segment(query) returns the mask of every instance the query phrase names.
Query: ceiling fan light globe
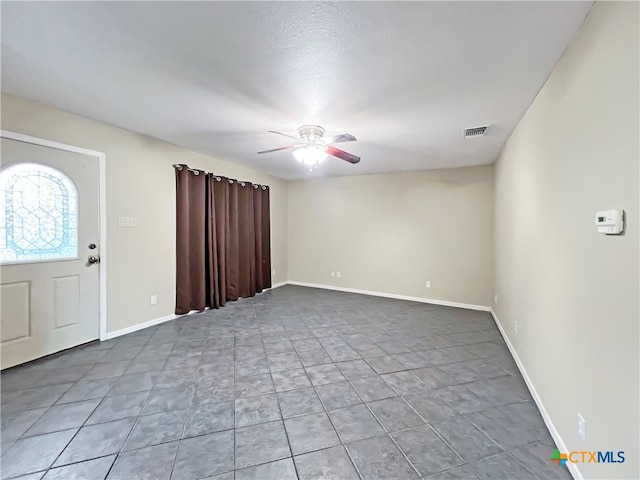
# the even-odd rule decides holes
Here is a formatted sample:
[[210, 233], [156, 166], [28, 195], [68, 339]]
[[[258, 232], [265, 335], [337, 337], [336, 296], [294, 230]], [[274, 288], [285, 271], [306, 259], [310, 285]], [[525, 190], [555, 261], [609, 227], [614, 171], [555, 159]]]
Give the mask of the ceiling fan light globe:
[[323, 162], [328, 156], [326, 152], [324, 147], [317, 145], [307, 146], [301, 147], [293, 151], [293, 154], [297, 161], [305, 165], [310, 166], [314, 166], [319, 164]]

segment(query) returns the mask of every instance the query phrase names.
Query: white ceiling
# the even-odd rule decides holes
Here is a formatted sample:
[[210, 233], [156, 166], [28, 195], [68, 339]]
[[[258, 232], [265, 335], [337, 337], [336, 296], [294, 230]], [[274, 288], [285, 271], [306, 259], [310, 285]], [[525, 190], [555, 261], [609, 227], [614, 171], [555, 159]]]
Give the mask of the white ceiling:
[[[345, 175], [491, 164], [587, 14], [592, 2], [474, 2], [2, 2], [2, 92], [25, 97], [288, 179], [322, 175]], [[270, 129], [295, 134], [298, 126], [307, 122], [325, 126], [328, 135], [349, 132], [359, 141], [336, 145], [363, 158], [356, 166], [330, 156], [314, 174], [297, 163], [289, 151], [257, 156], [256, 151], [287, 145], [288, 139], [265, 132]], [[462, 140], [463, 128], [492, 124], [484, 138]]]

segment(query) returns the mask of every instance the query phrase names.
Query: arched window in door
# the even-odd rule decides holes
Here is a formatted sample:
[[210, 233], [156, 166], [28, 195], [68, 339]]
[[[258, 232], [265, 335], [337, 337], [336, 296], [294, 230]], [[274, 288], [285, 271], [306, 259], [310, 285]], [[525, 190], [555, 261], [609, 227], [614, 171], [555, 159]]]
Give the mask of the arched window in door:
[[35, 163], [17, 163], [6, 166], [0, 173], [0, 262], [5, 263], [43, 261], [76, 258], [78, 251], [78, 202], [76, 186], [68, 176], [55, 168]]

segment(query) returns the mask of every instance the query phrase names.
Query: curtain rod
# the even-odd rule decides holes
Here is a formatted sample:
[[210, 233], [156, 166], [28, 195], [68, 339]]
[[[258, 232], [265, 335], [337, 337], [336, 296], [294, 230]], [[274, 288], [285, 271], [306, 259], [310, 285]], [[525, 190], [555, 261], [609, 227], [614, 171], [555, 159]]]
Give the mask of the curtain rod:
[[[207, 173], [205, 171], [190, 168], [185, 165], [179, 164], [175, 164], [172, 166], [178, 170], [182, 170], [186, 166], [187, 170], [197, 175], [201, 173]], [[235, 180], [233, 179], [227, 178], [228, 182], [232, 185], [235, 181], [242, 186], [246, 186], [246, 183], [250, 183], [248, 182]], [[267, 185], [253, 184], [253, 188], [261, 188], [265, 191], [268, 187]], [[219, 176], [214, 176], [217, 182], [223, 179]], [[214, 174], [209, 174], [212, 175]]]

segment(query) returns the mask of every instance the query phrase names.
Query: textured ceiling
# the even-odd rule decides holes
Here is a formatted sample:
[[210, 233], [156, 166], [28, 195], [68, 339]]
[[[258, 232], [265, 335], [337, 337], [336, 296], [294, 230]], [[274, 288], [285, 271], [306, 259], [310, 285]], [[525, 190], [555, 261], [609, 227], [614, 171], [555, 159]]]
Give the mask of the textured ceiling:
[[[491, 164], [587, 14], [592, 2], [474, 2], [2, 2], [2, 91], [24, 97], [289, 179], [323, 175], [345, 175]], [[349, 132], [359, 141], [338, 146], [363, 158], [357, 166], [330, 157], [312, 174], [295, 161], [290, 151], [257, 156], [256, 151], [287, 145], [287, 139], [265, 131], [277, 130], [293, 134], [304, 122], [324, 125], [328, 135]], [[486, 137], [463, 141], [463, 128], [492, 124]]]

